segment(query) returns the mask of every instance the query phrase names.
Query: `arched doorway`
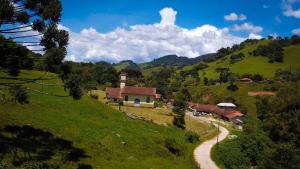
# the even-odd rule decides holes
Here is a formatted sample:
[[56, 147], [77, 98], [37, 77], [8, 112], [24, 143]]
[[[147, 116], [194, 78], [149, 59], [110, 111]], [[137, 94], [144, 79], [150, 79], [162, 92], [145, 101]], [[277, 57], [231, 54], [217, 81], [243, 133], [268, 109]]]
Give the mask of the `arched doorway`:
[[135, 99], [134, 102], [134, 106], [138, 106], [136, 107], [140, 106], [140, 99]]

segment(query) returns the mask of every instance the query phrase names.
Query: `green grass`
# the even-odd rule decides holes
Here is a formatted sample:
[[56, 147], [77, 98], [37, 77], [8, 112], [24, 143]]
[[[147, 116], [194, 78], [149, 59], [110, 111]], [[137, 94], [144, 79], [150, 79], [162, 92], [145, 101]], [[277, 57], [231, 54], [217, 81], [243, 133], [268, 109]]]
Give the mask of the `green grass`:
[[[213, 146], [213, 147], [211, 151], [211, 157], [212, 159], [220, 169], [226, 169], [226, 168], [222, 160], [221, 160], [219, 155], [222, 153], [227, 153], [219, 150], [225, 147], [225, 149], [226, 147], [227, 149], [230, 144], [232, 140], [231, 140], [228, 138], [227, 138], [221, 142], [217, 145]], [[241, 131], [234, 129], [235, 128], [226, 127], [229, 131], [229, 135], [235, 135], [239, 137], [239, 136], [241, 132]], [[223, 127], [225, 127], [224, 125]]]
[[[77, 101], [65, 96], [69, 95], [64, 91], [60, 81], [55, 74], [50, 73], [46, 74], [36, 71], [22, 71], [20, 78], [37, 78], [41, 77], [46, 78], [45, 83], [58, 84], [56, 85], [40, 87], [41, 85], [34, 83], [28, 83], [24, 84], [30, 89], [30, 103], [22, 105], [12, 103], [0, 104], [0, 129], [7, 125], [29, 125], [36, 128], [51, 132], [57, 137], [72, 141], [75, 147], [83, 149], [90, 158], [85, 158], [81, 160], [82, 163], [91, 164], [94, 168], [109, 169], [121, 168], [124, 169], [136, 169], [148, 168], [163, 169], [167, 168], [182, 169], [189, 169], [196, 168], [192, 155], [193, 150], [197, 144], [191, 144], [186, 142], [184, 136], [185, 132], [181, 130], [171, 126], [166, 127], [143, 121], [130, 119], [120, 112], [85, 95], [81, 100]], [[180, 142], [186, 149], [182, 156], [177, 156], [168, 151], [164, 144], [167, 138], [174, 138]], [[62, 168], [70, 169], [78, 167], [75, 162], [63, 164]], [[1, 79], [1, 82], [10, 83], [22, 82], [17, 80], [5, 80]], [[8, 77], [5, 73], [1, 72], [0, 77]], [[36, 90], [42, 91], [47, 94], [36, 93]], [[37, 80], [38, 84], [43, 81]], [[54, 95], [59, 95], [62, 97], [52, 96]]]
[[[123, 112], [124, 111], [137, 116], [140, 117], [144, 118], [146, 120], [151, 121], [157, 124], [167, 126], [172, 126], [173, 116], [172, 110], [171, 109], [164, 106], [160, 108], [154, 108], [130, 107], [126, 107], [124, 106], [121, 108]], [[212, 125], [204, 123], [202, 123], [194, 119], [190, 118], [186, 116], [185, 118], [186, 126], [186, 130], [190, 130], [196, 133], [201, 136], [201, 140], [203, 141], [216, 135], [217, 131], [215, 127]], [[98, 95], [99, 101], [104, 103], [104, 98], [105, 94], [103, 91], [97, 90], [98, 91], [93, 91], [93, 93]], [[118, 109], [118, 105], [109, 104], [116, 109]]]
[[[225, 58], [207, 64], [209, 67], [199, 72], [201, 77], [206, 77], [210, 79], [217, 79], [220, 75], [214, 70], [217, 68], [229, 68], [231, 72], [237, 74], [242, 75], [246, 73], [254, 74], [258, 73], [262, 75], [266, 78], [270, 79], [274, 78], [275, 71], [278, 69], [289, 69], [290, 67], [293, 69], [300, 69], [300, 55], [297, 54], [300, 53], [300, 45], [294, 46], [289, 46], [284, 49], [284, 59], [283, 63], [269, 63], [267, 57], [257, 56], [255, 57], [248, 54], [249, 51], [253, 51], [257, 45], [249, 45], [240, 51], [235, 53], [242, 52], [246, 57], [241, 61], [237, 62], [233, 64], [230, 64], [230, 56], [226, 56]], [[191, 69], [191, 66], [183, 68], [187, 70]], [[264, 40], [258, 44], [265, 43]]]

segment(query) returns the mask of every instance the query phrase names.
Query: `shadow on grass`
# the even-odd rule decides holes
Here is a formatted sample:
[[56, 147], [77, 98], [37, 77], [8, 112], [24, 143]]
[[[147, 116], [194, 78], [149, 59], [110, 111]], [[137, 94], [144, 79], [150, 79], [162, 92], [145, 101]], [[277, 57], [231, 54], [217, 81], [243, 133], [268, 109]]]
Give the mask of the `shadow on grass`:
[[[4, 160], [8, 163], [14, 166], [20, 166], [29, 161], [40, 162], [46, 163], [54, 157], [58, 165], [63, 164], [70, 162], [78, 162], [78, 169], [79, 168], [84, 168], [92, 167], [88, 165], [79, 164], [80, 160], [83, 158], [88, 158], [89, 156], [81, 149], [74, 147], [71, 141], [55, 137], [52, 133], [31, 127], [32, 126], [21, 126], [9, 125], [0, 130], [0, 161]], [[7, 159], [11, 159], [8, 162]]]

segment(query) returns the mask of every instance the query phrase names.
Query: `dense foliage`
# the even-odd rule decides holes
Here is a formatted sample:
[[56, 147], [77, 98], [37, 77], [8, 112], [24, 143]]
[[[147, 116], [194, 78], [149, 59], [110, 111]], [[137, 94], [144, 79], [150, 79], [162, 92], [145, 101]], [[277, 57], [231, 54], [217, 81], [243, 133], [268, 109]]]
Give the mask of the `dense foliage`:
[[264, 169], [279, 169], [284, 168], [295, 169], [299, 169], [300, 163], [300, 130], [299, 126], [300, 116], [300, 83], [299, 72], [279, 71], [277, 78], [281, 81], [277, 87], [277, 96], [265, 96], [257, 98], [257, 117], [248, 115], [244, 127], [244, 131], [237, 133], [238, 137], [232, 140], [228, 140], [218, 146], [214, 150], [215, 158], [227, 168], [248, 168], [251, 166]]

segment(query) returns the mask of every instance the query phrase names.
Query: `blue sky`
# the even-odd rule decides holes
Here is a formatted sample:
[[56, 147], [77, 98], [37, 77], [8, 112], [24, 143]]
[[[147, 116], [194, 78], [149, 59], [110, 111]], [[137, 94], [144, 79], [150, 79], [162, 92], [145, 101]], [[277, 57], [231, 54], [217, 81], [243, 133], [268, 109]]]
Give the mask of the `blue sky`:
[[[247, 38], [257, 38], [264, 37], [268, 35], [291, 36], [293, 31], [294, 34], [300, 34], [300, 0], [187, 0], [84, 0], [62, 0], [63, 6], [62, 27], [70, 31], [70, 45], [68, 59], [80, 61], [92, 61], [105, 60], [111, 62], [116, 62], [126, 59], [131, 59], [138, 62], [142, 62], [151, 60], [165, 54], [176, 54], [191, 57], [214, 51], [221, 47], [229, 46], [239, 42]], [[167, 27], [160, 27], [156, 24], [161, 24], [163, 16], [167, 20], [170, 18], [174, 20], [171, 24], [167, 24]], [[145, 39], [142, 34], [146, 32], [149, 33], [156, 32], [149, 38]], [[137, 49], [144, 49], [136, 53], [131, 51]], [[158, 35], [160, 34], [165, 35], [163, 41]], [[194, 41], [202, 37], [202, 41], [196, 42]], [[187, 44], [185, 48], [179, 48], [183, 44]], [[164, 9], [168, 9], [162, 14], [159, 12]], [[226, 43], [221, 43], [222, 39], [226, 39]], [[83, 44], [88, 42], [92, 43], [87, 46]], [[185, 38], [185, 42], [176, 43], [183, 40]], [[124, 46], [127, 42], [129, 47]], [[178, 36], [175, 39], [171, 36]], [[231, 43], [229, 39], [234, 39]], [[209, 42], [214, 40], [214, 44]], [[159, 45], [154, 43], [159, 41]], [[196, 47], [198, 42], [200, 47]], [[114, 44], [110, 46], [109, 43]]]

